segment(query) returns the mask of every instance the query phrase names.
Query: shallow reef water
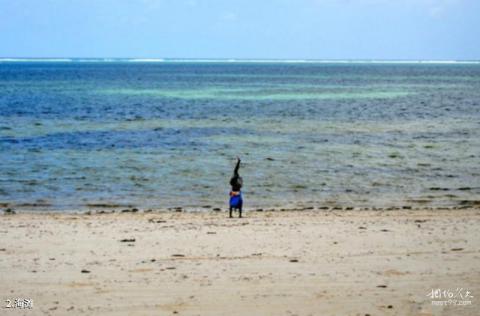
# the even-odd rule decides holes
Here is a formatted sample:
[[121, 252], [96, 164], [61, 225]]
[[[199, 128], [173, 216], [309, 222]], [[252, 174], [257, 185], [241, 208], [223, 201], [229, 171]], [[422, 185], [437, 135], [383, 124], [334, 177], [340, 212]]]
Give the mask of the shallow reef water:
[[182, 207], [189, 208], [223, 208], [227, 205], [229, 182], [236, 156], [241, 156], [246, 208], [297, 206], [364, 207], [445, 207], [480, 205], [480, 64], [313, 63], [185, 62], [130, 63], [126, 62], [0, 62], [0, 204], [20, 208], [43, 207], [60, 210], [81, 209], [93, 206], [156, 208]]

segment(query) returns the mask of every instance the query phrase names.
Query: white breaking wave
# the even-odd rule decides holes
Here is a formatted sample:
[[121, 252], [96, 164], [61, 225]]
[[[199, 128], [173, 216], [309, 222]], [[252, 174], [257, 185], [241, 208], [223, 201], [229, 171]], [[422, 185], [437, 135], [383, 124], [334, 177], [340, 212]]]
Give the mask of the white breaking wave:
[[73, 59], [67, 58], [0, 58], [0, 62], [71, 62], [72, 60]]
[[232, 58], [228, 59], [200, 59], [152, 58], [0, 58], [0, 62], [88, 62], [92, 63], [99, 62], [128, 62], [151, 63], [235, 63], [290, 63], [294, 64], [298, 63], [337, 64], [480, 64], [480, 60], [369, 60], [341, 59], [337, 60], [333, 59], [236, 59]]
[[131, 62], [165, 62], [165, 60], [161, 58], [143, 58], [145, 59], [140, 58], [137, 58], [133, 59], [126, 59], [126, 61]]

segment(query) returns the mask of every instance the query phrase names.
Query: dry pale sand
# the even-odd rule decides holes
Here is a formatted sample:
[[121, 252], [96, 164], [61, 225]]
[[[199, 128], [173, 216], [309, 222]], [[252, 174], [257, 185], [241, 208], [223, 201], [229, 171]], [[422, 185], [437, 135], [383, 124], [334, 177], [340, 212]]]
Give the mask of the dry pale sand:
[[[31, 298], [35, 304], [31, 310], [6, 309], [4, 301], [0, 314], [5, 315], [216, 315], [480, 315], [480, 210], [475, 209], [455, 210], [249, 212], [244, 219], [227, 219], [225, 213], [179, 213], [173, 212], [81, 215], [77, 214], [21, 214], [0, 216], [0, 299]], [[459, 288], [468, 289], [474, 297], [471, 306], [433, 306], [428, 295], [432, 288], [455, 290]]]

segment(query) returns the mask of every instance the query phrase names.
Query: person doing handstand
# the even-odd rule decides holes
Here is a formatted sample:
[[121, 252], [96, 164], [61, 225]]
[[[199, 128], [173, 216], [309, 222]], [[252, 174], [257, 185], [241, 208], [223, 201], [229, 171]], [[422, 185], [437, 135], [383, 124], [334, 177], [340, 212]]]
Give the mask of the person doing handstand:
[[242, 216], [242, 211], [243, 201], [241, 193], [241, 188], [243, 184], [243, 180], [238, 173], [241, 161], [239, 157], [237, 157], [237, 163], [232, 177], [230, 180], [231, 189], [230, 193], [229, 210], [229, 217], [232, 218], [232, 212], [234, 209], [239, 211], [239, 218], [243, 217]]

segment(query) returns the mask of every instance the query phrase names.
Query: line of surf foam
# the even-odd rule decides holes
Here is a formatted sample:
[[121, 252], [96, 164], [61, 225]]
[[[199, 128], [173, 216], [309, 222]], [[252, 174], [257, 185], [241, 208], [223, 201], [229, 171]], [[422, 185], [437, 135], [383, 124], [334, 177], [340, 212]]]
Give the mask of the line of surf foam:
[[0, 58], [0, 62], [22, 62], [26, 63], [31, 62], [89, 62], [93, 63], [98, 62], [103, 63], [114, 62], [119, 63], [123, 62], [142, 63], [286, 63], [299, 64], [303, 63], [332, 64], [480, 64], [480, 60], [389, 60], [335, 59], [231, 59], [208, 59], [154, 58], [14, 58], [7, 57], [3, 58]]

